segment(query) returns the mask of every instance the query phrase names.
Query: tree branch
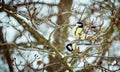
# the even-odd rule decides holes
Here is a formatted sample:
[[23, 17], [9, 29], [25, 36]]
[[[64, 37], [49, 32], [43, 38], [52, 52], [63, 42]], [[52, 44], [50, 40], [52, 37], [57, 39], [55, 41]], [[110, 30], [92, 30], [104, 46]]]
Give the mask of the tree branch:
[[37, 40], [39, 44], [48, 44], [50, 48], [54, 51], [55, 51], [56, 55], [62, 64], [71, 72], [73, 72], [72, 67], [71, 69], [64, 58], [63, 59], [61, 55], [55, 46], [53, 45], [41, 35], [38, 31], [33, 28], [29, 26], [29, 24], [19, 17], [11, 12], [5, 9], [5, 13], [6, 12], [15, 18], [24, 28], [30, 32], [33, 37]]

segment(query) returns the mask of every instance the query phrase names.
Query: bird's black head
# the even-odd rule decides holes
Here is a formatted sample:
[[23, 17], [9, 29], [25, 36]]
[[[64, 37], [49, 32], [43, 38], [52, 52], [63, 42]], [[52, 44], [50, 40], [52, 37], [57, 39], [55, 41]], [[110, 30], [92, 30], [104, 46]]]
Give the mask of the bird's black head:
[[83, 23], [81, 22], [77, 22], [76, 25], [77, 26], [82, 28], [83, 27]]
[[72, 44], [73, 43], [70, 43], [66, 45], [67, 50], [69, 51], [73, 51]]

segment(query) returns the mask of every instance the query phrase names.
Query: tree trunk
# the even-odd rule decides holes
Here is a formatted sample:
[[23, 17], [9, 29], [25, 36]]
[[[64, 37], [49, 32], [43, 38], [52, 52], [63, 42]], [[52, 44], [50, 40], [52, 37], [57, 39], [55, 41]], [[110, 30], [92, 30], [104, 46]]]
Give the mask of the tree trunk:
[[[11, 72], [15, 72], [13, 70], [12, 61], [10, 56], [11, 56], [9, 48], [7, 45], [1, 45], [0, 47], [0, 52], [3, 51], [3, 54], [6, 59], [7, 63], [9, 67], [9, 71]], [[4, 38], [3, 40], [2, 27], [0, 27], [0, 43], [2, 43], [0, 44], [5, 43]]]
[[[72, 0], [61, 0], [59, 6], [59, 13], [60, 15], [58, 17], [57, 24], [60, 25], [68, 24], [69, 22], [69, 18], [71, 14], [70, 13], [62, 14], [64, 15], [60, 14], [63, 12], [70, 11], [71, 10]], [[54, 45], [57, 47], [58, 47], [59, 50], [63, 50], [61, 48], [65, 47], [64, 46], [63, 42], [64, 44], [64, 41], [66, 41], [68, 36], [67, 33], [67, 28], [69, 27], [61, 27], [63, 28], [59, 28], [56, 30], [54, 35], [55, 41]]]

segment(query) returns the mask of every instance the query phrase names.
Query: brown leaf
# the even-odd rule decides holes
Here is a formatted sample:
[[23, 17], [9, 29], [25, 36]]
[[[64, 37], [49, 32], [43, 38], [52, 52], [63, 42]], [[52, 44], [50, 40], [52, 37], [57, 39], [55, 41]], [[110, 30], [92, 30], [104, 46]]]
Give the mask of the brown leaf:
[[37, 60], [37, 65], [39, 65], [43, 64], [43, 61], [39, 60], [38, 62]]

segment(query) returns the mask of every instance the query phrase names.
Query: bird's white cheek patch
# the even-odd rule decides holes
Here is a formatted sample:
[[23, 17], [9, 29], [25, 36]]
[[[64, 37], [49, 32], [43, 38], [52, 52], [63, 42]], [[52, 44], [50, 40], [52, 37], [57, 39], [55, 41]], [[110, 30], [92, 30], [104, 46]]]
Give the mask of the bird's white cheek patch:
[[70, 46], [67, 47], [71, 50], [72, 50], [72, 47]]

